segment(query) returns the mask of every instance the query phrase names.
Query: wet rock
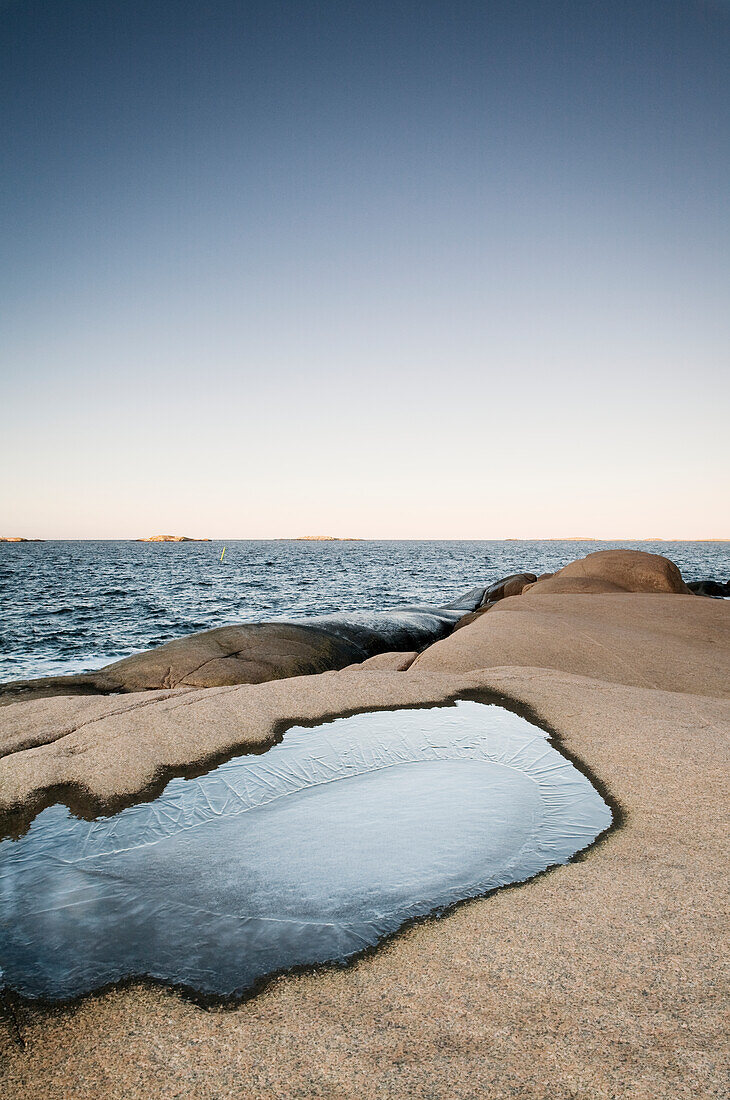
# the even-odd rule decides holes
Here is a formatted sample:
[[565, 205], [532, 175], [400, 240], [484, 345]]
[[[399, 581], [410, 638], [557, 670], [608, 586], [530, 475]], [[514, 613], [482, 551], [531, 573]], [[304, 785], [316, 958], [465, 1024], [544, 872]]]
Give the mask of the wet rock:
[[484, 586], [478, 586], [456, 598], [453, 602], [443, 605], [443, 610], [460, 610], [464, 612], [473, 611], [480, 607], [485, 597], [486, 590]]
[[730, 597], [730, 581], [724, 583], [709, 579], [699, 581], [689, 582], [687, 586], [690, 591], [698, 595], [709, 597], [720, 598]]
[[210, 687], [262, 682], [341, 669], [387, 652], [414, 653], [447, 636], [462, 616], [462, 610], [414, 605], [391, 611], [325, 615], [289, 621], [233, 625], [190, 635], [138, 654], [86, 674], [0, 684], [0, 701], [4, 703], [60, 695], [110, 694], [182, 687]]

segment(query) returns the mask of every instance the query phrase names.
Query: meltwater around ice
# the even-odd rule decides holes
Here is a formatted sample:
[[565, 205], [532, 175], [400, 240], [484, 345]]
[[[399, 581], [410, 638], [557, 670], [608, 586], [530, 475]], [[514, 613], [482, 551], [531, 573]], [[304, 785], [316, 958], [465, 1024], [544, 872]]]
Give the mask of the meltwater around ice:
[[243, 755], [194, 780], [173, 780], [158, 799], [93, 822], [77, 820], [60, 804], [41, 812], [24, 838], [0, 842], [0, 975], [6, 987], [33, 998], [66, 999], [130, 976], [148, 976], [213, 995], [240, 995], [268, 975], [297, 966], [347, 960], [408, 921], [567, 861], [611, 824], [611, 811], [589, 781], [551, 745], [542, 730], [498, 706], [461, 701], [457, 706], [358, 714], [311, 729], [293, 728], [265, 755]]

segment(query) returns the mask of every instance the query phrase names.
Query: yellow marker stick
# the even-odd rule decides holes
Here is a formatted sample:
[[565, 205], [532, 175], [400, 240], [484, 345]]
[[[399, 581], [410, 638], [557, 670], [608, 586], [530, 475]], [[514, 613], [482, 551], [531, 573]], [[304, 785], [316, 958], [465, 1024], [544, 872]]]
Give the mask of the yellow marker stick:
[[226, 547], [224, 545], [224, 547], [221, 554], [220, 561], [222, 562], [226, 551]]

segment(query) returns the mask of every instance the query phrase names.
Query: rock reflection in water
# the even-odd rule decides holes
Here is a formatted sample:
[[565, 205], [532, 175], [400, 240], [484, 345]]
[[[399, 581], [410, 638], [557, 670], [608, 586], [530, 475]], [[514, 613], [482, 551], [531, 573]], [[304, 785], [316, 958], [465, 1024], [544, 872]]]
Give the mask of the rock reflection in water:
[[589, 781], [552, 747], [541, 729], [497, 706], [462, 701], [453, 707], [358, 714], [311, 729], [294, 728], [264, 756], [242, 755], [198, 779], [172, 781], [159, 798], [91, 823], [74, 819], [65, 807], [53, 806], [38, 816], [25, 838], [0, 843], [0, 964], [6, 986], [34, 998], [65, 999], [126, 977], [147, 975], [209, 994], [240, 995], [265, 976], [294, 966], [346, 960], [411, 920], [565, 862], [610, 825], [611, 812]]

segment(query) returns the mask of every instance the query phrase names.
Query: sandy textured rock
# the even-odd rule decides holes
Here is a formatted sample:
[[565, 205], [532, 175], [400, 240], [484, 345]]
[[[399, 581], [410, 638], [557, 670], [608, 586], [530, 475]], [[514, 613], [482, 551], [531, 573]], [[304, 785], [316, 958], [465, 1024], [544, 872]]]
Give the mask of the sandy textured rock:
[[343, 671], [365, 670], [370, 671], [378, 670], [397, 671], [404, 671], [408, 669], [418, 655], [416, 651], [393, 651], [376, 655], [360, 663], [348, 666]]
[[491, 603], [512, 596], [519, 595], [527, 585], [535, 582], [537, 578], [534, 573], [524, 572], [505, 577], [494, 583], [487, 588], [483, 597], [483, 603]]
[[447, 638], [426, 649], [415, 661], [411, 671], [461, 672], [505, 665], [549, 668], [631, 685], [721, 696], [730, 695], [730, 606], [723, 601], [702, 600], [694, 596], [619, 592], [569, 595], [542, 594], [534, 590], [498, 603]]
[[104, 804], [136, 795], [158, 779], [185, 772], [191, 764], [220, 757], [238, 747], [257, 748], [272, 742], [289, 725], [299, 722], [315, 722], [350, 711], [385, 707], [441, 703], [472, 683], [472, 677], [460, 675], [413, 675], [384, 671], [352, 671], [272, 681], [263, 684], [151, 693], [135, 693], [103, 699], [56, 697], [16, 703], [0, 710], [0, 752], [7, 752], [0, 760], [0, 813], [54, 792], [59, 787], [71, 787]]
[[589, 576], [583, 577], [563, 577], [557, 574], [537, 582], [525, 585], [522, 590], [523, 595], [529, 592], [544, 594], [597, 594], [609, 592], [624, 592], [628, 591], [623, 585], [598, 577]]
[[[465, 905], [444, 919], [415, 926], [352, 968], [286, 976], [237, 1009], [207, 1012], [167, 991], [138, 984], [86, 999], [77, 1006], [50, 1012], [21, 1005], [0, 1031], [0, 1093], [12, 1100], [139, 1100], [146, 1097], [255, 1100], [283, 1097], [337, 1100], [505, 1100], [693, 1100], [726, 1096], [725, 1030], [727, 945], [719, 918], [727, 903], [724, 847], [726, 740], [730, 717], [727, 701], [630, 687], [536, 669], [496, 669], [480, 675], [484, 685], [517, 697], [544, 716], [560, 733], [561, 743], [601, 777], [624, 812], [623, 825], [579, 860], [529, 883]], [[359, 673], [319, 678], [360, 683], [383, 673]], [[268, 686], [292, 692], [304, 682], [288, 681]], [[390, 674], [400, 684], [413, 674]]]
[[659, 555], [633, 550], [605, 550], [592, 553], [569, 564], [555, 574], [540, 578], [534, 583], [523, 588], [523, 592], [541, 593], [600, 592], [619, 590], [631, 592], [657, 592], [686, 594], [689, 590], [683, 581], [678, 567], [668, 559]]

